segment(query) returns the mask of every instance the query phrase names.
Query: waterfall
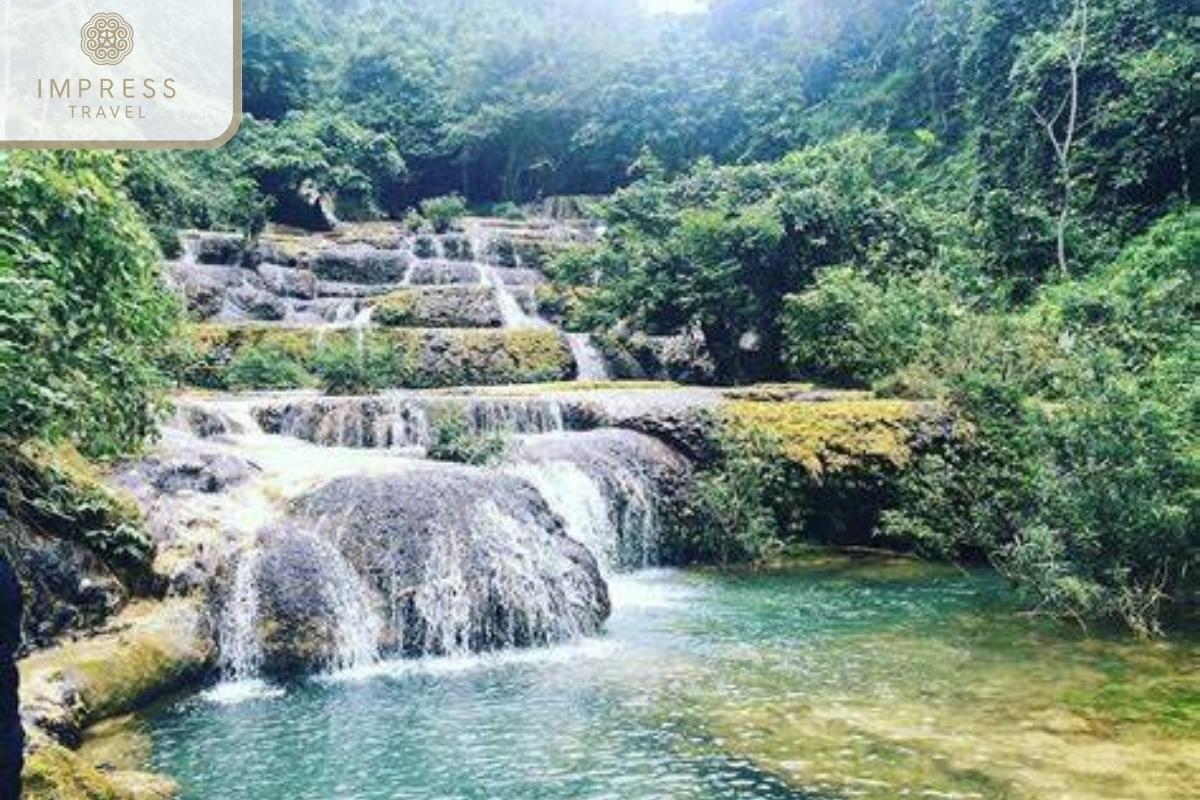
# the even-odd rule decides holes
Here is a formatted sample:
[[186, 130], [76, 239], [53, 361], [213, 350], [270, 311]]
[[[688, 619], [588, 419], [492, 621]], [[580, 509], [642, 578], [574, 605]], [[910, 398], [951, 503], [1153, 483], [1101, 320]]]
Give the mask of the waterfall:
[[664, 491], [664, 483], [684, 470], [682, 459], [656, 440], [629, 431], [599, 430], [589, 432], [539, 437], [523, 442], [506, 469], [535, 486], [550, 508], [564, 521], [568, 535], [591, 550], [607, 572], [649, 568], [660, 564], [658, 499]]
[[464, 403], [470, 432], [474, 435], [497, 433], [534, 434], [564, 431], [565, 427], [564, 415], [562, 405], [554, 400], [515, 399], [469, 400]]
[[501, 313], [503, 326], [507, 328], [535, 328], [548, 327], [549, 323], [537, 316], [526, 313], [512, 292], [506, 284], [500, 272], [501, 268], [490, 266], [479, 263], [482, 285], [491, 288]]
[[328, 664], [330, 671], [339, 672], [365, 667], [377, 661], [383, 624], [373, 604], [369, 587], [337, 548], [323, 536], [309, 533], [322, 567], [322, 585], [327, 607], [332, 618], [333, 647]]
[[251, 549], [241, 554], [238, 560], [232, 585], [218, 628], [222, 674], [226, 680], [237, 682], [254, 679], [258, 676], [263, 660], [263, 652], [259, 635], [260, 611], [258, 584], [258, 568], [259, 554], [257, 549]]
[[427, 447], [431, 439], [431, 418], [441, 411], [452, 408], [461, 408], [472, 436], [496, 433], [521, 434], [537, 434], [563, 431], [566, 427], [563, 405], [554, 400], [534, 398], [482, 398], [444, 399], [385, 395], [357, 398], [298, 400], [256, 407], [253, 414], [267, 433], [285, 435], [322, 445], [357, 448], [404, 449]]
[[[279, 607], [294, 609], [306, 605], [308, 629], [306, 633], [320, 650], [320, 664], [326, 672], [341, 672], [365, 667], [377, 662], [384, 625], [375, 608], [370, 588], [331, 540], [308, 530], [271, 531], [259, 546], [240, 555], [218, 624], [222, 674], [228, 682], [245, 682], [259, 678], [274, 646], [268, 637], [279, 637]], [[278, 585], [279, 564], [266, 561], [272, 557], [277, 563], [281, 557], [297, 562], [288, 566], [303, 576], [303, 580], [288, 586]], [[271, 550], [283, 541], [285, 550]]]
[[590, 335], [585, 333], [566, 333], [565, 336], [575, 361], [577, 368], [576, 380], [583, 381], [599, 381], [608, 380], [610, 376], [605, 360], [592, 341]]
[[606, 577], [610, 574], [619, 557], [617, 546], [619, 538], [609, 504], [599, 483], [577, 466], [568, 462], [543, 462], [510, 465], [508, 469], [511, 473], [525, 479], [537, 489], [550, 508], [562, 518], [569, 536], [582, 544], [595, 555]]

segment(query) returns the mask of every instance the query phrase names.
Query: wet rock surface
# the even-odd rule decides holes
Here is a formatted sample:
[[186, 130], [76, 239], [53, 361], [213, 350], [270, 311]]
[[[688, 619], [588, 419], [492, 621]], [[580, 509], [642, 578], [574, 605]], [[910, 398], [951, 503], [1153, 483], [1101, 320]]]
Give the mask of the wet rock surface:
[[330, 558], [324, 543], [331, 543], [362, 580], [381, 625], [379, 644], [384, 651], [413, 655], [462, 653], [546, 644], [596, 632], [609, 612], [609, 599], [596, 560], [584, 546], [566, 536], [563, 525], [531, 485], [515, 477], [456, 465], [426, 465], [394, 476], [339, 479], [297, 500], [287, 521], [263, 535], [258, 577], [264, 670], [286, 672], [329, 664], [340, 622], [328, 574]]

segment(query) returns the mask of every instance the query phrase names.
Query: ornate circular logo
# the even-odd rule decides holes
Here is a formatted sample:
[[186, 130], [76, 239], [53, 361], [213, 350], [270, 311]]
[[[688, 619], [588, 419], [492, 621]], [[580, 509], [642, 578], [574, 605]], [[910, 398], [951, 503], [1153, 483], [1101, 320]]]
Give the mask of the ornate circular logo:
[[81, 28], [81, 47], [93, 62], [99, 65], [114, 65], [119, 63], [133, 50], [133, 27], [117, 13], [97, 13]]

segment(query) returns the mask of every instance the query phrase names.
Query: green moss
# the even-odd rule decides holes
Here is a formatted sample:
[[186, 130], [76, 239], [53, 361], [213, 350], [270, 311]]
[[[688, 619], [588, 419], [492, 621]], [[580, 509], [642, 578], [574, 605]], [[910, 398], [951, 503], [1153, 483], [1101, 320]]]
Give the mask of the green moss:
[[215, 656], [210, 642], [199, 635], [199, 612], [189, 601], [175, 601], [167, 604], [147, 603], [132, 607], [122, 614], [111, 632], [40, 651], [21, 662], [23, 706], [37, 710], [40, 716], [63, 718], [66, 724], [79, 728], [141, 708], [151, 701], [200, 677], [211, 665]]
[[721, 408], [722, 418], [734, 434], [756, 432], [768, 435], [778, 443], [781, 453], [789, 460], [805, 468], [810, 474], [819, 475], [869, 464], [904, 466], [912, 455], [911, 442], [928, 416], [928, 406], [908, 401], [861, 399], [848, 399], [823, 402], [771, 402], [752, 400], [738, 400], [726, 403]]
[[404, 327], [418, 324], [419, 316], [419, 295], [414, 290], [400, 290], [384, 296], [374, 302], [374, 310], [373, 321], [380, 325], [388, 327]]
[[107, 486], [96, 468], [67, 443], [49, 444], [29, 442], [0, 454], [0, 503], [16, 517], [36, 530], [85, 545], [131, 586], [142, 586], [149, 577], [149, 566], [154, 554], [153, 542], [143, 528], [141, 514], [132, 499]]
[[137, 771], [102, 771], [77, 754], [55, 743], [47, 741], [39, 741], [27, 758], [23, 775], [23, 800], [170, 800], [178, 795], [178, 786], [168, 778]]
[[[426, 388], [465, 385], [485, 385], [531, 383], [567, 379], [574, 365], [568, 347], [555, 330], [522, 330], [423, 328], [372, 329], [363, 340], [364, 348], [388, 348], [394, 376], [386, 385], [398, 388]], [[193, 332], [193, 354], [190, 365], [182, 372], [185, 382], [200, 388], [228, 389], [228, 369], [240, 351], [246, 347], [267, 348], [294, 359], [311, 373], [322, 348], [359, 346], [355, 331], [325, 331], [321, 340], [313, 329], [254, 324], [196, 326]]]
[[124, 793], [101, 772], [62, 746], [46, 741], [34, 749], [27, 759], [23, 775], [23, 800], [131, 800], [130, 796]]

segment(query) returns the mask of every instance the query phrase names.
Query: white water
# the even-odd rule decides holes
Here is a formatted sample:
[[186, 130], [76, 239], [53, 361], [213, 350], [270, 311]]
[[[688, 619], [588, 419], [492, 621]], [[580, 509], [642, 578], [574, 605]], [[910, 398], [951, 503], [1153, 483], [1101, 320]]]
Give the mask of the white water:
[[577, 366], [576, 380], [583, 381], [599, 381], [608, 380], [610, 376], [605, 360], [592, 341], [590, 335], [585, 333], [566, 333], [565, 336]]
[[567, 462], [531, 462], [514, 464], [506, 468], [513, 474], [525, 479], [534, 486], [552, 510], [563, 520], [569, 536], [584, 545], [597, 559], [607, 578], [618, 559], [618, 536], [608, 502], [599, 483], [577, 466]]
[[333, 618], [334, 646], [328, 666], [331, 672], [359, 669], [375, 663], [379, 657], [379, 647], [383, 624], [376, 609], [370, 590], [363, 579], [335, 546], [323, 536], [312, 534], [311, 538], [317, 550], [325, 603]]
[[232, 589], [219, 625], [219, 639], [222, 673], [227, 680], [236, 683], [246, 681], [257, 677], [263, 660], [263, 654], [259, 637], [260, 615], [258, 583], [258, 571], [259, 551], [255, 548], [239, 554]]

